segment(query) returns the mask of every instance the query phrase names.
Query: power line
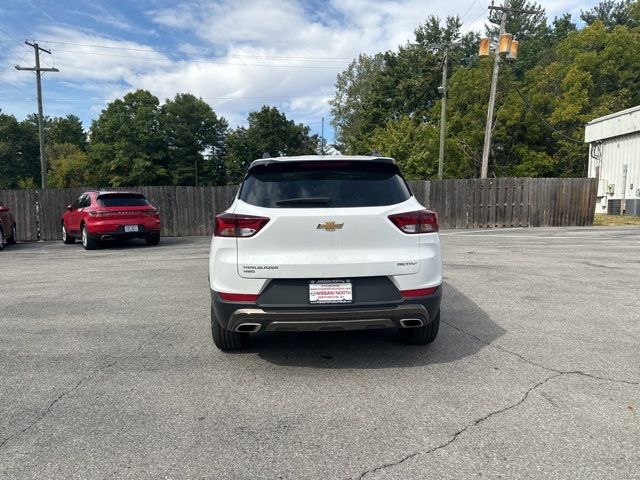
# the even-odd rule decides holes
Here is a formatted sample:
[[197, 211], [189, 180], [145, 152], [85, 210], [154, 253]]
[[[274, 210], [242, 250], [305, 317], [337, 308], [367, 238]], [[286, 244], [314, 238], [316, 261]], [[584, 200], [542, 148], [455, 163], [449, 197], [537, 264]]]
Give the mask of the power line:
[[463, 25], [460, 30], [461, 33], [468, 29], [478, 20], [485, 15], [487, 15], [483, 7], [483, 11], [475, 18], [469, 22], [466, 23], [466, 28], [464, 24]]
[[551, 130], [566, 139], [575, 143], [583, 145], [584, 142], [577, 140], [573, 138], [561, 131], [557, 129], [552, 125], [537, 112], [530, 103], [525, 97], [515, 84], [512, 84], [514, 88], [523, 101], [527, 107], [541, 122], [543, 124]]
[[[152, 48], [137, 48], [117, 46], [110, 46], [104, 45], [57, 41], [40, 39], [40, 42], [64, 45], [97, 48], [131, 51], [136, 51], [153, 53], [178, 54], [182, 53], [163, 49], [159, 51]], [[243, 55], [235, 54], [233, 55], [212, 55], [216, 58], [255, 58], [301, 60], [317, 61], [332, 60], [352, 60], [354, 57], [313, 57], [291, 56], [259, 55]]]
[[[235, 100], [239, 101], [257, 99], [273, 99], [304, 98], [315, 97], [313, 98], [330, 97], [330, 94], [308, 94], [310, 95], [301, 94], [299, 95], [283, 95], [261, 96], [224, 97], [198, 97], [204, 100]], [[81, 98], [76, 97], [72, 98], [49, 98], [48, 103], [68, 103], [101, 102], [106, 102], [115, 100], [115, 98]], [[13, 98], [0, 98], [0, 101], [13, 102], [26, 102], [29, 100]], [[27, 94], [23, 90], [22, 93]]]
[[83, 55], [91, 55], [111, 57], [122, 58], [129, 58], [139, 60], [145, 60], [166, 61], [174, 63], [212, 64], [215, 65], [226, 65], [246, 67], [263, 67], [286, 68], [317, 69], [321, 69], [334, 70], [338, 68], [343, 68], [343, 65], [324, 66], [308, 65], [292, 65], [270, 64], [235, 63], [233, 62], [221, 62], [210, 60], [189, 60], [183, 59], [175, 60], [165, 57], [145, 57], [125, 55], [108, 54], [96, 52], [91, 52], [72, 50], [56, 50], [59, 52], [71, 53]]
[[0, 80], [0, 83], [4, 84], [30, 97], [30, 101], [31, 100], [35, 99], [35, 97], [27, 92], [5, 81]]
[[467, 15], [479, 0], [474, 0], [470, 5], [462, 16], [459, 20], [462, 22], [462, 21]]
[[0, 28], [0, 32], [4, 33], [6, 36], [15, 42], [19, 44], [21, 44], [21, 42], [11, 35], [6, 31]]

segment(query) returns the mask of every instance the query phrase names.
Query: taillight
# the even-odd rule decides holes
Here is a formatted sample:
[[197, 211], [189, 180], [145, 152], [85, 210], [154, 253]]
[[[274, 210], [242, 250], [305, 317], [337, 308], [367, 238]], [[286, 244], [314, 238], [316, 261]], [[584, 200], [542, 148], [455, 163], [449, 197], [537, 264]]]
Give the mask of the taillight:
[[246, 238], [254, 236], [257, 233], [268, 223], [270, 219], [265, 217], [238, 214], [225, 213], [215, 216], [215, 222], [214, 235], [224, 237], [237, 237]]
[[248, 294], [232, 293], [218, 292], [221, 299], [227, 301], [250, 302], [256, 302], [259, 296], [258, 294]]
[[437, 291], [438, 287], [432, 287], [419, 289], [409, 290], [405, 290], [401, 291], [402, 296], [406, 298], [409, 297], [417, 297], [431, 295]]
[[90, 217], [102, 217], [106, 216], [111, 215], [112, 212], [106, 211], [90, 211], [89, 214]]
[[403, 232], [409, 234], [415, 234], [437, 232], [439, 229], [437, 213], [425, 209], [418, 211], [396, 214], [388, 216], [389, 220]]

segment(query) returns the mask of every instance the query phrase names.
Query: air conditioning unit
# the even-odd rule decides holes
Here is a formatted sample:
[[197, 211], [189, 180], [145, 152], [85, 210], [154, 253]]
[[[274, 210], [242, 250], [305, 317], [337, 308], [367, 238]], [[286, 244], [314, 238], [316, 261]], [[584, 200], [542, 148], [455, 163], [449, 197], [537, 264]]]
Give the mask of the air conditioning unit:
[[610, 195], [614, 195], [615, 191], [615, 184], [608, 184], [607, 191], [608, 194]]

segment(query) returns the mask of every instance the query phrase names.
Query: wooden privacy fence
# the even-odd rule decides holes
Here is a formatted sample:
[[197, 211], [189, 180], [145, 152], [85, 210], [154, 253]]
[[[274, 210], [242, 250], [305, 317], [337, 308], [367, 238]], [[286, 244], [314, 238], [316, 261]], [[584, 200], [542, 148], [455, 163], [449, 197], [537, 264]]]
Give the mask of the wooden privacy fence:
[[449, 229], [519, 227], [562, 226], [584, 226], [593, 224], [597, 187], [596, 179], [588, 178], [494, 178], [492, 179], [471, 179], [409, 182], [414, 194], [424, 205], [438, 213], [441, 228]]
[[[430, 181], [413, 181], [409, 183], [416, 198], [426, 207], [438, 212], [441, 228], [448, 229], [552, 226], [580, 226], [593, 224], [596, 195], [596, 180], [585, 178], [498, 178]], [[145, 186], [121, 188], [141, 192], [159, 209], [162, 217], [162, 236], [191, 236], [212, 235], [215, 215], [225, 210], [231, 203], [237, 191], [238, 186], [204, 187]], [[38, 240], [38, 217], [40, 221], [41, 238], [45, 240], [61, 239], [60, 218], [67, 205], [73, 202], [86, 189], [82, 188], [48, 189], [43, 192], [32, 190], [0, 190], [0, 201], [12, 208], [16, 217], [19, 241]]]

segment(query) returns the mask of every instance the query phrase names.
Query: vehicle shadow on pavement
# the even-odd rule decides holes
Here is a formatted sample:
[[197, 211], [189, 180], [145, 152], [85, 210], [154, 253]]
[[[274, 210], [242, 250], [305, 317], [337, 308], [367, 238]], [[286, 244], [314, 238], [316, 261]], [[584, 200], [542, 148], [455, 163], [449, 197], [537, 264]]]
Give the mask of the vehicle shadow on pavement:
[[410, 367], [452, 362], [474, 355], [487, 345], [464, 332], [474, 334], [489, 344], [504, 334], [505, 330], [494, 322], [480, 307], [458, 290], [445, 282], [441, 312], [442, 321], [439, 334], [434, 343], [423, 346], [408, 345], [403, 343], [396, 331], [389, 329], [370, 331], [341, 332], [299, 333], [282, 332], [259, 334], [253, 337], [249, 348], [236, 354], [251, 353], [256, 354], [265, 361], [281, 366], [339, 369], [343, 368], [368, 369]]
[[123, 250], [143, 248], [151, 248], [156, 249], [166, 247], [171, 247], [184, 244], [193, 243], [193, 240], [185, 237], [161, 237], [160, 243], [156, 246], [148, 247], [144, 239], [119, 240], [111, 241], [105, 241], [98, 244], [98, 250]]

